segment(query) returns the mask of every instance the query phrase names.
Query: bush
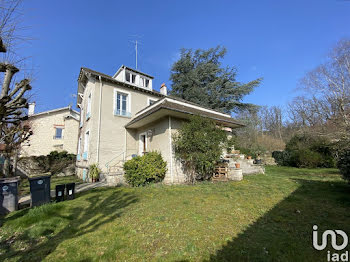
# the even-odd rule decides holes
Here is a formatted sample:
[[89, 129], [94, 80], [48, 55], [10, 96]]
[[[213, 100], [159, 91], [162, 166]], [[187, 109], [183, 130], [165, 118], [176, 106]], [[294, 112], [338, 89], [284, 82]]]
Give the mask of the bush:
[[188, 122], [183, 123], [177, 134], [173, 136], [175, 153], [176, 158], [182, 162], [187, 177], [187, 181], [193, 183], [197, 180], [206, 180], [211, 178], [217, 162], [220, 158], [223, 152], [223, 150], [230, 146], [226, 132], [218, 127], [214, 121], [197, 116], [192, 116]]
[[142, 156], [138, 156], [132, 159], [125, 162], [124, 164], [125, 178], [128, 183], [133, 186], [143, 186], [151, 183], [155, 183], [159, 182], [163, 180], [167, 171], [167, 164], [162, 158], [161, 154], [157, 152], [150, 152]]
[[298, 167], [307, 167], [311, 168], [320, 167], [325, 167], [330, 168], [335, 166], [334, 150], [331, 143], [327, 139], [323, 137], [318, 137], [313, 135], [307, 134], [293, 136], [287, 144], [285, 151], [274, 151], [272, 155], [279, 166], [280, 165]]
[[288, 166], [290, 161], [290, 153], [286, 151], [274, 151], [273, 153], [272, 151], [272, 156], [275, 160], [276, 163], [281, 166]]
[[40, 173], [51, 172], [52, 174], [56, 174], [60, 173], [68, 166], [74, 164], [76, 159], [76, 155], [72, 154], [68, 154], [67, 151], [57, 152], [59, 151], [53, 151], [49, 154], [45, 156], [44, 155], [38, 156], [24, 157], [20, 159], [20, 162], [33, 162], [37, 167], [35, 171]]
[[350, 148], [349, 148], [345, 150], [340, 154], [339, 159], [337, 165], [340, 171], [343, 176], [343, 178], [349, 182], [350, 184]]
[[289, 162], [289, 165], [296, 167], [304, 168], [306, 167], [310, 168], [314, 168], [319, 167], [323, 165], [323, 157], [320, 153], [313, 151], [309, 149], [299, 149], [301, 150], [292, 151], [290, 154], [289, 160], [287, 163]]
[[72, 154], [68, 154], [68, 152], [66, 151], [60, 151], [62, 152], [55, 151], [51, 151], [49, 155], [47, 155], [48, 159], [53, 162], [53, 161], [58, 160], [75, 160], [76, 156], [77, 155]]

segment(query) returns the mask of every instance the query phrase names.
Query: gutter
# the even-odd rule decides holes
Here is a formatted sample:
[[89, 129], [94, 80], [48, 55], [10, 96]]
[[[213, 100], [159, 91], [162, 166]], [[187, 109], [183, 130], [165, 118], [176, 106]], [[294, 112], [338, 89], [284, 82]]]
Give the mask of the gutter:
[[169, 148], [170, 154], [170, 168], [171, 180], [172, 184], [174, 183], [173, 170], [173, 160], [172, 143], [172, 131], [171, 120], [171, 116], [169, 116], [169, 146], [170, 150]]
[[99, 103], [98, 121], [98, 125], [97, 142], [97, 161], [95, 162], [99, 163], [99, 157], [100, 141], [100, 137], [101, 121], [101, 113], [102, 97], [102, 86], [103, 88], [102, 80], [101, 76], [99, 76], [100, 86]]

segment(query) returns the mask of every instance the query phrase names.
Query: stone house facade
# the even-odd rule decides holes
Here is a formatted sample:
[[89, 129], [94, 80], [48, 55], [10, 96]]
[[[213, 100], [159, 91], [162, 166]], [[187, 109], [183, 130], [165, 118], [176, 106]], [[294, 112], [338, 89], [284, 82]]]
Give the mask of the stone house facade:
[[46, 155], [53, 151], [66, 151], [70, 153], [76, 154], [78, 137], [79, 121], [80, 118], [79, 113], [72, 109], [70, 106], [56, 109], [35, 114], [34, 111], [35, 104], [34, 103], [29, 106], [28, 115], [29, 113], [29, 123], [33, 132], [28, 141], [23, 144], [21, 148], [21, 156], [33, 156]]
[[76, 172], [78, 176], [84, 179], [88, 179], [88, 169], [91, 164], [97, 163], [102, 171], [103, 176], [107, 178], [116, 176], [122, 177], [122, 168], [124, 161], [130, 159], [135, 155], [141, 155], [151, 151], [159, 151], [169, 167], [163, 183], [184, 183], [185, 177], [181, 165], [174, 157], [172, 142], [172, 137], [186, 120], [192, 115], [199, 115], [213, 119], [218, 123], [226, 127], [229, 131], [242, 125], [230, 116], [168, 95], [166, 86], [163, 84], [159, 92], [154, 90], [152, 86], [153, 77], [149, 75], [122, 65], [113, 77], [87, 68], [81, 68], [78, 80], [77, 106], [81, 109], [77, 153]]

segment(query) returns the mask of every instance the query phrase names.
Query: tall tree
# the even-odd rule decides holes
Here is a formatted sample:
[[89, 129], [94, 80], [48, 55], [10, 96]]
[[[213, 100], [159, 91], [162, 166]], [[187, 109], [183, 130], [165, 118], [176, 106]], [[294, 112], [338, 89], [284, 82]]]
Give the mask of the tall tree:
[[31, 133], [28, 127], [29, 126], [23, 123], [28, 119], [27, 113], [25, 109], [28, 108], [28, 103], [25, 97], [26, 92], [31, 89], [30, 80], [26, 78], [16, 83], [13, 82], [15, 74], [19, 72], [19, 70], [15, 65], [14, 61], [11, 62], [11, 56], [7, 56], [6, 53], [9, 52], [13, 54], [17, 43], [15, 40], [17, 38], [16, 34], [18, 31], [18, 18], [16, 10], [21, 1], [19, 0], [2, 0], [0, 4], [0, 52], [5, 53], [0, 64], [0, 73], [2, 80], [2, 84], [0, 92], [0, 142], [2, 151], [0, 152], [5, 158], [5, 162], [3, 166], [3, 173], [6, 177], [10, 175], [9, 165], [11, 156], [16, 158], [20, 144], [26, 140], [27, 140]]
[[336, 44], [329, 54], [327, 61], [308, 73], [301, 81], [302, 86], [307, 92], [305, 101], [309, 108], [308, 110], [301, 110], [302, 114], [299, 116], [303, 120], [307, 120], [312, 127], [316, 123], [332, 121], [343, 128], [343, 134], [338, 135], [345, 135], [350, 133], [350, 40], [346, 39], [343, 39]]
[[224, 57], [226, 53], [226, 48], [218, 46], [207, 50], [198, 49], [194, 51], [191, 49], [181, 49], [181, 56], [179, 60], [172, 65], [170, 80], [172, 81], [172, 87], [171, 94], [181, 98], [201, 105], [210, 108], [226, 113], [239, 112], [245, 109], [250, 109], [254, 107], [252, 104], [242, 103], [243, 97], [252, 92], [254, 88], [260, 84], [261, 80], [260, 78], [245, 84], [236, 81], [237, 71], [235, 67], [222, 67], [221, 61]]

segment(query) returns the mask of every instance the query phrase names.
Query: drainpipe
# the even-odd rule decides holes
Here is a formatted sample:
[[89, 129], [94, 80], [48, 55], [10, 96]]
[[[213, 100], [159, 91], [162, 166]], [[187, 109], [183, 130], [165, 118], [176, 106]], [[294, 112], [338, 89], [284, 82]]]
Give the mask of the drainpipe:
[[126, 158], [127, 144], [127, 131], [125, 127], [124, 128], [125, 133], [124, 138], [124, 146], [123, 159], [123, 163], [124, 163]]
[[100, 135], [101, 119], [101, 113], [102, 97], [102, 85], [103, 87], [101, 76], [99, 76], [100, 86], [99, 106], [98, 119], [98, 126], [97, 143], [97, 165], [99, 162], [99, 157], [100, 141]]
[[172, 136], [171, 120], [171, 116], [169, 116], [169, 146], [170, 150], [169, 148], [170, 154], [170, 170], [171, 178], [171, 182], [174, 183], [173, 170], [173, 162], [172, 145], [172, 138], [171, 134]]

